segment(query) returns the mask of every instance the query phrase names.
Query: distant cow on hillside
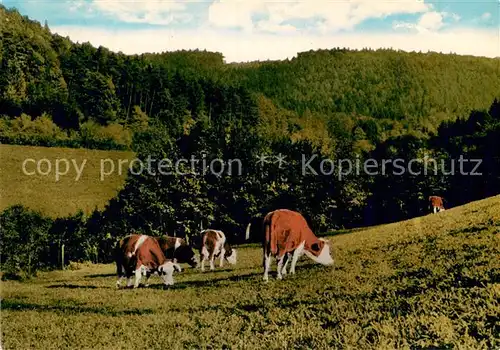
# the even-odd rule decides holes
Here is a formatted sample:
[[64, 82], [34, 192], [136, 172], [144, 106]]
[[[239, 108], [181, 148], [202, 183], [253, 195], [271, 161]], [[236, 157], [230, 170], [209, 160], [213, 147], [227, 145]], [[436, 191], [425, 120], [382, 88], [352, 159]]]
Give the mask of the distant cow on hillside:
[[444, 205], [443, 202], [443, 198], [438, 196], [429, 196], [429, 198], [428, 198], [431, 209], [435, 215], [438, 212], [445, 211]]
[[182, 271], [181, 267], [172, 261], [167, 259], [161, 249], [156, 239], [147, 235], [133, 234], [122, 239], [117, 245], [115, 251], [115, 255], [118, 279], [116, 286], [120, 288], [121, 282], [124, 278], [128, 278], [127, 287], [132, 286], [132, 276], [135, 276], [134, 288], [138, 287], [142, 276], [150, 277], [153, 273], [157, 273], [161, 278], [166, 286], [174, 285], [173, 275], [174, 271]]
[[285, 209], [281, 209], [270, 212], [266, 215], [263, 221], [264, 238], [263, 243], [263, 249], [264, 281], [268, 282], [268, 275], [272, 255], [277, 259], [277, 278], [280, 280], [285, 275], [288, 262], [292, 258], [290, 273], [294, 275], [296, 265], [298, 260], [304, 253], [315, 262], [328, 266], [334, 263], [330, 253], [330, 242], [324, 239], [316, 237], [310, 228], [305, 219], [300, 213]]
[[220, 261], [219, 266], [222, 267], [225, 259], [232, 265], [236, 264], [237, 258], [237, 254], [236, 249], [232, 248], [226, 239], [226, 237], [221, 230], [208, 229], [201, 232], [202, 238], [202, 243], [200, 249], [201, 271], [204, 271], [205, 260], [210, 262], [210, 270], [215, 270], [214, 262], [215, 258], [220, 257]]
[[174, 237], [165, 235], [158, 237], [154, 237], [158, 242], [166, 258], [174, 261], [174, 263], [188, 263], [191, 267], [195, 268], [199, 265], [198, 259], [192, 246], [184, 239], [179, 237]]

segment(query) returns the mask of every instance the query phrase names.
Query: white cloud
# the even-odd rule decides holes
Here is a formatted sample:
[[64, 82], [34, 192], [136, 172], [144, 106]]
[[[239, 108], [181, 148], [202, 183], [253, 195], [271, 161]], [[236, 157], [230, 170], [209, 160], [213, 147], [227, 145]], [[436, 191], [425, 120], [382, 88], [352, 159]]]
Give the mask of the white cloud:
[[[314, 19], [319, 20], [316, 30], [321, 28], [326, 31], [334, 31], [344, 29], [351, 29], [358, 24], [369, 18], [383, 18], [391, 15], [424, 13], [431, 10], [431, 5], [426, 4], [422, 1], [410, 0], [401, 0], [393, 2], [374, 0], [328, 1], [321, 0], [295, 1], [279, 1], [267, 2], [263, 0], [217, 0], [209, 7], [209, 23], [216, 27], [240, 27], [249, 32], [255, 29], [272, 28], [282, 32], [283, 21], [292, 20]], [[266, 18], [256, 22], [251, 21], [253, 15], [262, 15]]]
[[484, 20], [489, 20], [491, 17], [491, 13], [487, 12], [486, 12], [482, 14], [481, 19]]
[[453, 21], [458, 22], [461, 18], [462, 17], [457, 14], [449, 12], [441, 12], [443, 18], [451, 18]]
[[446, 18], [451, 18], [454, 22], [458, 22], [461, 17], [454, 13], [444, 12], [430, 11], [421, 15], [416, 23], [402, 22], [393, 22], [393, 29], [409, 29], [410, 31], [414, 31], [422, 33], [431, 32], [435, 32], [449, 25], [449, 23], [445, 23], [444, 20]]
[[[89, 41], [95, 46], [102, 45], [114, 51], [121, 51], [127, 54], [195, 49], [222, 52], [226, 58], [226, 62], [238, 62], [255, 60], [280, 59], [292, 58], [299, 52], [337, 47], [345, 47], [353, 49], [372, 48], [390, 48], [408, 51], [432, 51], [493, 57], [500, 56], [498, 31], [481, 29], [456, 28], [452, 31], [399, 33], [354, 32], [349, 34], [319, 35], [308, 35], [301, 33], [287, 35], [226, 33], [214, 30], [174, 31], [167, 29], [145, 30], [121, 30], [95, 29], [80, 27], [56, 27], [51, 30], [64, 36], [68, 36], [74, 41], [84, 42]], [[428, 24], [436, 25], [436, 21], [429, 20]]]
[[125, 1], [109, 0], [94, 0], [90, 4], [91, 8], [104, 13], [125, 22], [134, 23], [142, 23], [166, 25], [176, 21], [188, 21], [193, 17], [185, 12], [186, 8], [186, 3], [172, 0], [129, 0]]
[[83, 0], [79, 0], [69, 1], [69, 0], [65, 2], [67, 2], [69, 6], [69, 10], [72, 12], [74, 12], [78, 11], [85, 6], [85, 4]]
[[422, 31], [434, 31], [440, 29], [443, 25], [443, 16], [441, 13], [434, 11], [430, 12], [428, 12], [422, 15], [419, 20], [417, 24], [417, 27]]
[[208, 9], [208, 19], [209, 23], [214, 25], [214, 26], [227, 28], [229, 27], [240, 28], [246, 31], [251, 31], [253, 27], [252, 14], [263, 12], [263, 3], [254, 0], [242, 1], [222, 1], [220, 2], [216, 0]]
[[278, 24], [274, 21], [270, 20], [268, 21], [262, 21], [258, 22], [257, 29], [264, 32], [277, 33], [290, 33], [297, 32], [297, 28], [289, 24], [283, 25]]

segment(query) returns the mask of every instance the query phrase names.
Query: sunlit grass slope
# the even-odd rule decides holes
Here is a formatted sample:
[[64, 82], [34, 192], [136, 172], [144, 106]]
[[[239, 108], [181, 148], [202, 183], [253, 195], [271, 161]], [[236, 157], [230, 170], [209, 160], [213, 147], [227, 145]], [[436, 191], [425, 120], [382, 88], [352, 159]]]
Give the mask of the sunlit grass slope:
[[440, 213], [398, 223], [331, 237], [336, 263], [332, 269], [315, 265], [305, 258], [300, 259], [296, 276], [287, 276], [282, 282], [272, 278], [267, 285], [262, 282], [261, 251], [258, 246], [240, 248], [238, 265], [203, 274], [188, 268], [176, 277], [176, 284], [171, 290], [162, 290], [156, 276], [150, 288], [134, 290], [115, 290], [114, 265], [83, 266], [80, 270], [47, 273], [31, 282], [2, 282], [2, 330], [5, 349], [58, 349], [62, 348], [135, 349], [208, 349], [436, 349], [493, 349], [500, 346], [499, 324], [500, 320], [500, 195]]
[[[119, 159], [131, 159], [135, 156], [132, 152], [116, 151], [105, 151], [67, 148], [0, 145], [0, 211], [14, 204], [21, 204], [35, 210], [40, 210], [43, 214], [53, 217], [58, 217], [76, 213], [80, 209], [89, 214], [95, 208], [102, 209], [109, 200], [115, 196], [124, 184], [127, 173], [127, 163], [122, 166], [123, 171], [121, 175], [116, 172], [106, 177], [101, 181], [100, 173], [101, 165], [101, 159], [113, 159], [116, 171]], [[27, 159], [32, 159], [37, 162], [42, 159], [47, 159], [51, 162], [50, 174], [47, 161], [40, 162], [40, 171], [49, 175], [42, 175], [38, 173], [27, 175], [23, 172], [23, 162]], [[27, 173], [37, 172], [37, 163], [28, 160], [25, 168]], [[67, 175], [62, 175], [56, 182], [55, 167], [58, 158], [60, 173], [64, 173], [68, 164]], [[110, 161], [104, 162], [104, 171], [111, 169]], [[82, 174], [78, 179], [78, 172], [75, 168], [75, 164]]]

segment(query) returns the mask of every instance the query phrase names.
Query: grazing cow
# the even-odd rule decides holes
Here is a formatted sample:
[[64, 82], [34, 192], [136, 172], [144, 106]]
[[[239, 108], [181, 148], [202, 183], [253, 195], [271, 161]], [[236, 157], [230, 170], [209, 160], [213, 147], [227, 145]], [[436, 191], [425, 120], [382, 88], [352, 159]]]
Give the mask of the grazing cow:
[[429, 202], [434, 214], [435, 214], [438, 212], [445, 211], [445, 209], [443, 203], [443, 198], [438, 196], [429, 196], [428, 201], [429, 199]]
[[157, 240], [150, 236], [137, 234], [133, 234], [124, 238], [117, 244], [115, 254], [118, 279], [116, 283], [117, 287], [120, 287], [122, 279], [128, 277], [127, 287], [130, 287], [132, 283], [132, 276], [135, 275], [135, 280], [133, 288], [138, 288], [140, 280], [143, 275], [149, 280], [150, 276], [154, 273], [158, 274], [162, 279], [166, 286], [174, 285], [173, 274], [174, 271], [182, 271], [181, 266], [166, 258], [159, 245]]
[[264, 273], [263, 280], [267, 283], [271, 259], [273, 255], [277, 261], [277, 279], [281, 280], [286, 273], [287, 264], [292, 257], [290, 273], [294, 275], [296, 265], [298, 260], [304, 253], [315, 262], [328, 266], [335, 263], [330, 254], [330, 244], [328, 240], [316, 237], [310, 228], [305, 219], [300, 213], [285, 209], [280, 209], [268, 213], [265, 217], [263, 221], [264, 240], [263, 241], [263, 257]]
[[219, 266], [223, 268], [223, 261], [226, 260], [232, 265], [236, 264], [237, 258], [237, 254], [236, 249], [232, 248], [227, 242], [226, 238], [223, 232], [219, 230], [208, 229], [201, 232], [202, 236], [202, 243], [200, 249], [201, 267], [201, 271], [204, 271], [204, 264], [207, 259], [210, 263], [210, 270], [214, 270], [214, 259], [220, 256], [220, 262]]
[[167, 259], [172, 259], [176, 263], [186, 263], [195, 269], [198, 265], [198, 260], [192, 246], [187, 243], [185, 239], [178, 237], [173, 237], [164, 235], [160, 237], [154, 237], [158, 242]]

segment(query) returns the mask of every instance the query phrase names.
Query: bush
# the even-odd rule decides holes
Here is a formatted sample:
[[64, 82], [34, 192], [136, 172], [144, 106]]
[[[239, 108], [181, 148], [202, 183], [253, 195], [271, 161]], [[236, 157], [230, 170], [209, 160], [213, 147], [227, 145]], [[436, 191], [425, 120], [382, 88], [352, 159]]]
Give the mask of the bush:
[[130, 149], [132, 141], [132, 131], [119, 124], [111, 124], [106, 126], [102, 126], [93, 122], [86, 122], [81, 125], [80, 131], [72, 130], [68, 132], [59, 128], [52, 120], [50, 116], [45, 114], [33, 120], [30, 116], [23, 114], [19, 117], [15, 118], [4, 117], [0, 118], [0, 142], [6, 144], [38, 146], [53, 147], [85, 148], [107, 150], [126, 150]]
[[92, 121], [89, 121], [82, 124], [80, 131], [82, 143], [82, 146], [88, 148], [96, 148], [96, 145], [115, 145], [121, 149], [127, 149], [131, 146], [132, 134], [128, 129], [123, 128], [123, 126], [119, 124], [111, 124], [106, 126], [102, 126]]
[[[0, 263], [3, 274], [2, 279], [25, 279], [36, 275], [38, 271], [64, 267], [84, 262], [98, 262], [98, 257], [106, 254], [109, 249], [109, 239], [95, 235], [89, 234], [87, 218], [80, 212], [74, 215], [63, 218], [58, 218], [54, 220], [20, 205], [16, 205], [8, 208], [0, 214], [0, 249], [2, 253]], [[61, 253], [64, 245], [64, 257]]]
[[4, 278], [11, 276], [19, 276], [23, 278], [35, 276], [38, 270], [47, 266], [47, 257], [50, 256], [49, 249], [49, 232], [52, 223], [51, 219], [42, 216], [40, 213], [28, 210], [20, 205], [15, 205], [5, 210], [0, 216], [0, 250], [2, 251], [1, 260], [2, 269], [5, 273]]

